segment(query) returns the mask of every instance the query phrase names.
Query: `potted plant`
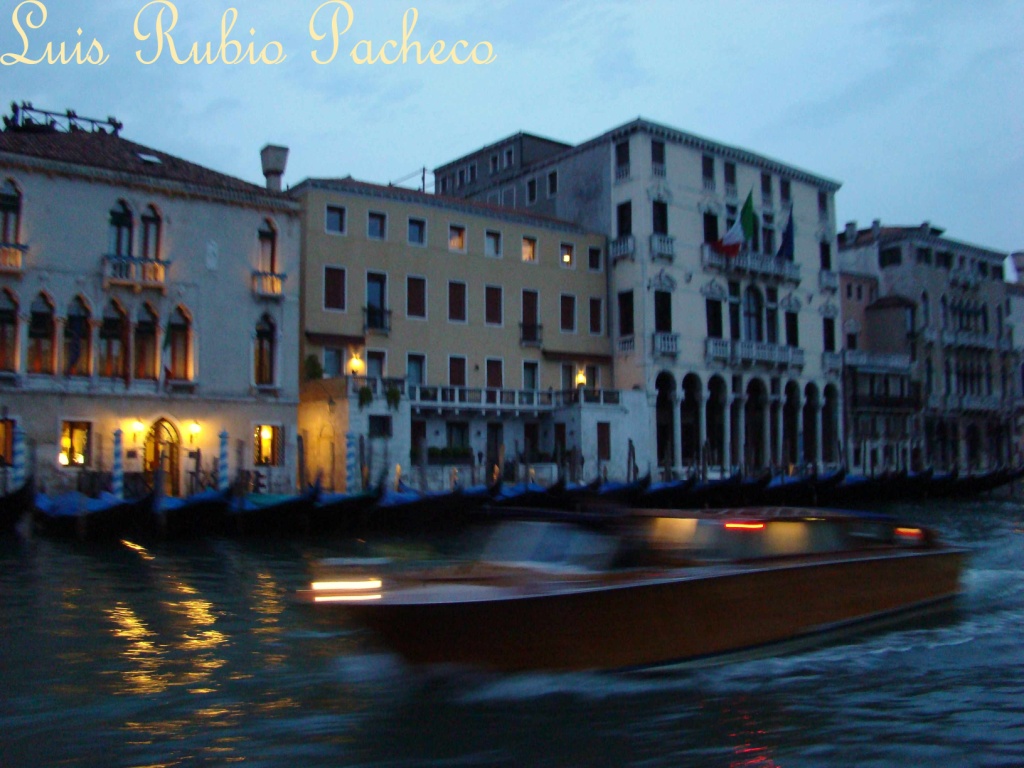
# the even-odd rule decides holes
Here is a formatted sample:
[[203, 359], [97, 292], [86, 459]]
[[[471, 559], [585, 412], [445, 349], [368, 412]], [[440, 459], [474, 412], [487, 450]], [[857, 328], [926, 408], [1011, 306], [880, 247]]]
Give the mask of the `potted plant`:
[[323, 369], [318, 357], [314, 354], [310, 354], [305, 358], [304, 365], [305, 380], [310, 381], [322, 379], [324, 375]]
[[358, 389], [358, 396], [359, 408], [362, 409], [371, 403], [373, 399], [373, 394], [372, 390], [369, 386], [365, 385]]
[[392, 385], [387, 388], [385, 392], [385, 396], [388, 407], [395, 410], [398, 410], [399, 404], [401, 397], [401, 392], [398, 387]]

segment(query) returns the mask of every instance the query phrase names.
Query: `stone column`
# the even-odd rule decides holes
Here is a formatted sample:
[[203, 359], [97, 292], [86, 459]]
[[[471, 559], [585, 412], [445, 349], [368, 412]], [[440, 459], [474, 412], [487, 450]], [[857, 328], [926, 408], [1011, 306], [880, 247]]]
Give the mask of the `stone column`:
[[816, 409], [816, 415], [815, 434], [816, 438], [815, 455], [815, 461], [816, 469], [821, 469], [823, 461], [823, 451], [822, 438], [823, 430], [822, 425], [824, 413], [824, 404], [820, 402]]
[[762, 417], [762, 455], [765, 466], [771, 466], [771, 402], [770, 397], [766, 397]]
[[726, 393], [723, 406], [723, 439], [721, 463], [721, 471], [723, 476], [728, 474], [728, 468], [731, 461], [731, 413], [733, 396]]
[[746, 398], [742, 395], [733, 395], [737, 405], [736, 409], [737, 413], [737, 435], [739, 444], [738, 447], [737, 458], [738, 464], [742, 467], [746, 459], [746, 444], [745, 421], [745, 406]]
[[673, 455], [673, 471], [676, 476], [680, 476], [682, 469], [682, 441], [681, 430], [682, 426], [681, 409], [682, 400], [678, 393], [674, 393], [672, 401], [673, 405], [672, 410]]

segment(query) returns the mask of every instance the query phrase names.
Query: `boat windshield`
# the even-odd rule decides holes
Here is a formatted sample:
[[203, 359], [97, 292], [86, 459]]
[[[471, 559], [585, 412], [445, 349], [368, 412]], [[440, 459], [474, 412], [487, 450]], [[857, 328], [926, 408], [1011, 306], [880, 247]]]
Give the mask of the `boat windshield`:
[[480, 558], [488, 562], [585, 570], [605, 570], [613, 561], [619, 548], [619, 541], [614, 537], [569, 524], [532, 521], [509, 521], [498, 526], [487, 540]]

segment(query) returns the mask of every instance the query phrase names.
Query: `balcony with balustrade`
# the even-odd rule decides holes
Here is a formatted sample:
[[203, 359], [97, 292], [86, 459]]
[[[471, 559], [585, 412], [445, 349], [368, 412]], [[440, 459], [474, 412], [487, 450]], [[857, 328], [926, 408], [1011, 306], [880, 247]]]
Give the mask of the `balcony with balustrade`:
[[0, 274], [16, 276], [21, 276], [24, 268], [23, 263], [25, 253], [28, 247], [25, 245], [10, 243], [0, 243]]
[[838, 374], [842, 369], [843, 360], [842, 353], [833, 351], [826, 351], [822, 353], [822, 370], [827, 374]]
[[839, 288], [839, 273], [832, 270], [821, 270], [819, 273], [819, 290], [826, 292], [836, 293]]
[[771, 255], [752, 253], [741, 253], [734, 257], [729, 257], [715, 252], [708, 243], [701, 245], [702, 267], [707, 270], [725, 273], [745, 274], [752, 277], [799, 284], [800, 280], [800, 265]]
[[612, 241], [609, 246], [609, 256], [614, 264], [627, 259], [631, 261], [635, 259], [635, 249], [636, 251], [635, 237], [631, 234], [620, 237]]
[[911, 363], [909, 354], [891, 353], [877, 353], [860, 350], [844, 350], [842, 354], [844, 363], [848, 368], [869, 369], [873, 372], [884, 373], [908, 373]]
[[653, 260], [661, 260], [670, 262], [674, 261], [675, 252], [674, 245], [674, 237], [664, 234], [652, 234], [650, 240], [650, 246], [651, 256]]
[[616, 406], [620, 404], [620, 392], [616, 390], [578, 388], [569, 390], [545, 390], [410, 384], [404, 387], [414, 413], [459, 414], [517, 417], [524, 414], [539, 415], [572, 405]]
[[138, 292], [149, 290], [166, 293], [166, 272], [171, 262], [117, 255], [107, 255], [102, 258], [104, 289], [114, 286], [126, 287]]
[[284, 283], [287, 277], [285, 274], [265, 271], [252, 271], [252, 288], [254, 297], [260, 300], [275, 301], [280, 301], [284, 298], [283, 289]]
[[680, 334], [676, 333], [666, 332], [654, 332], [652, 342], [652, 352], [655, 357], [676, 357], [679, 353]]
[[714, 338], [707, 338], [705, 344], [705, 360], [709, 363], [723, 363], [730, 366], [762, 366], [770, 368], [802, 368], [805, 363], [805, 353], [803, 349], [770, 343], [744, 340], [730, 340]]
[[975, 272], [966, 268], [960, 267], [950, 270], [949, 277], [949, 284], [954, 287], [959, 287], [967, 289], [973, 289], [979, 287], [981, 282], [980, 276]]

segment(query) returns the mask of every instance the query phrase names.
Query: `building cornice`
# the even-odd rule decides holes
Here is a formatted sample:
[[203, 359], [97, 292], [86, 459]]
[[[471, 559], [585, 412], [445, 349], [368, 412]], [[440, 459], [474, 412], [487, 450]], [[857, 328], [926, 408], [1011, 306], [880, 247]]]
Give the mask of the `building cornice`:
[[298, 203], [284, 195], [261, 190], [254, 185], [251, 192], [218, 188], [206, 185], [157, 178], [35, 157], [0, 150], [0, 168], [9, 168], [106, 184], [117, 187], [138, 189], [174, 197], [184, 197], [244, 207], [271, 210], [290, 215], [298, 215], [301, 209]]

